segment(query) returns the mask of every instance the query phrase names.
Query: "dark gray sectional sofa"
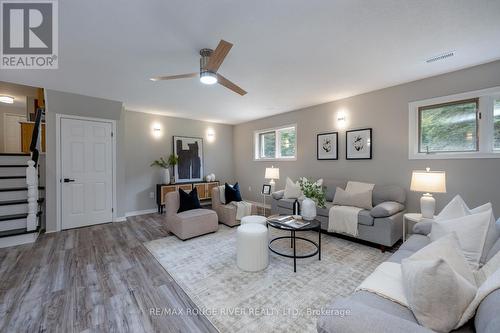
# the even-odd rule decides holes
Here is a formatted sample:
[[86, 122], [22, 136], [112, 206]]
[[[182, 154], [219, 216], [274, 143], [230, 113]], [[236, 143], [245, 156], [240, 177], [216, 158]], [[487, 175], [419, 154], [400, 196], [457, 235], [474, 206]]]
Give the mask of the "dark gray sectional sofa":
[[[385, 246], [392, 247], [402, 236], [403, 216], [405, 212], [406, 192], [402, 187], [394, 185], [375, 185], [372, 200], [374, 207], [372, 210], [361, 210], [358, 216], [358, 230], [359, 234], [358, 238], [367, 241]], [[326, 208], [317, 208], [317, 218], [321, 223], [322, 230], [328, 230], [329, 210], [332, 206], [332, 202], [335, 195], [336, 188], [339, 187], [345, 189], [347, 182], [346, 180], [324, 180], [323, 185], [326, 191]], [[272, 199], [271, 210], [273, 214], [292, 214], [294, 199], [284, 199], [284, 190], [273, 192]]]

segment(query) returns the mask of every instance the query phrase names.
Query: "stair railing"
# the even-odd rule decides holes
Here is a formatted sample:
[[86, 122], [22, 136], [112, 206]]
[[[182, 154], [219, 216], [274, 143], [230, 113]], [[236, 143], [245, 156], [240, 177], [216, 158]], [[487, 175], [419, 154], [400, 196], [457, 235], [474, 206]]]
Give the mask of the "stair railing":
[[41, 137], [41, 122], [44, 112], [44, 108], [39, 108], [37, 111], [33, 130], [31, 143], [30, 145], [31, 159], [27, 161], [26, 178], [28, 193], [28, 206], [27, 227], [27, 231], [36, 230], [39, 225], [38, 212], [39, 186], [38, 188], [38, 166]]

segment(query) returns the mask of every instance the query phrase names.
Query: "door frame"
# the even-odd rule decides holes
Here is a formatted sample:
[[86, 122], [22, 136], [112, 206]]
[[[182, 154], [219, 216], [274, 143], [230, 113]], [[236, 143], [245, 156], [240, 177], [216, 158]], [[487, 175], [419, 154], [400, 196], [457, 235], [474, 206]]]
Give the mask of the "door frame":
[[[6, 123], [6, 119], [8, 116], [12, 116], [23, 117], [27, 122], [27, 118], [26, 115], [23, 115], [10, 113], [6, 112], [8, 113], [4, 113], [3, 118], [3, 132], [5, 135], [7, 126]], [[3, 148], [5, 152], [7, 149], [7, 143], [4, 135], [3, 140], [4, 146]], [[21, 129], [20, 132], [21, 134]]]
[[103, 118], [86, 117], [62, 114], [56, 114], [56, 152], [55, 156], [56, 160], [56, 219], [57, 232], [62, 230], [62, 184], [62, 160], [61, 129], [62, 119], [69, 119], [91, 121], [105, 123], [110, 123], [112, 128], [112, 133], [113, 133], [111, 142], [112, 156], [112, 220], [109, 222], [113, 222], [116, 220], [117, 208], [116, 183], [116, 120]]

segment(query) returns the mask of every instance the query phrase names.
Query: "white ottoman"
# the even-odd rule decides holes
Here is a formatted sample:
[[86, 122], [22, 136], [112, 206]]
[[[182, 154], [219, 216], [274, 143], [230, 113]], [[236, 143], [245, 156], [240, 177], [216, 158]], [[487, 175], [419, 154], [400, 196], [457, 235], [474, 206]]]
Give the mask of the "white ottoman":
[[247, 216], [244, 216], [241, 220], [241, 225], [249, 223], [257, 223], [267, 227], [267, 218], [263, 216], [257, 215], [251, 215]]
[[237, 266], [244, 271], [254, 272], [263, 270], [267, 267], [269, 262], [268, 239], [268, 229], [264, 226], [258, 223], [247, 223], [237, 227]]

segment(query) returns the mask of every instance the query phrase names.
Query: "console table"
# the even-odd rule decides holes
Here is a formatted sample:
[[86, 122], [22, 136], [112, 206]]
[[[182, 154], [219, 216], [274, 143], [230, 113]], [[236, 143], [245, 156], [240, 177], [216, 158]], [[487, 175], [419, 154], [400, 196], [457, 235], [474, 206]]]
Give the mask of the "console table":
[[219, 181], [208, 182], [204, 181], [200, 181], [196, 182], [187, 182], [171, 184], [156, 184], [156, 198], [158, 209], [158, 213], [163, 214], [165, 205], [165, 197], [167, 193], [171, 192], [175, 192], [181, 189], [187, 192], [189, 192], [195, 188], [197, 189], [198, 195], [200, 201], [206, 201], [211, 199], [212, 188], [219, 186]]

